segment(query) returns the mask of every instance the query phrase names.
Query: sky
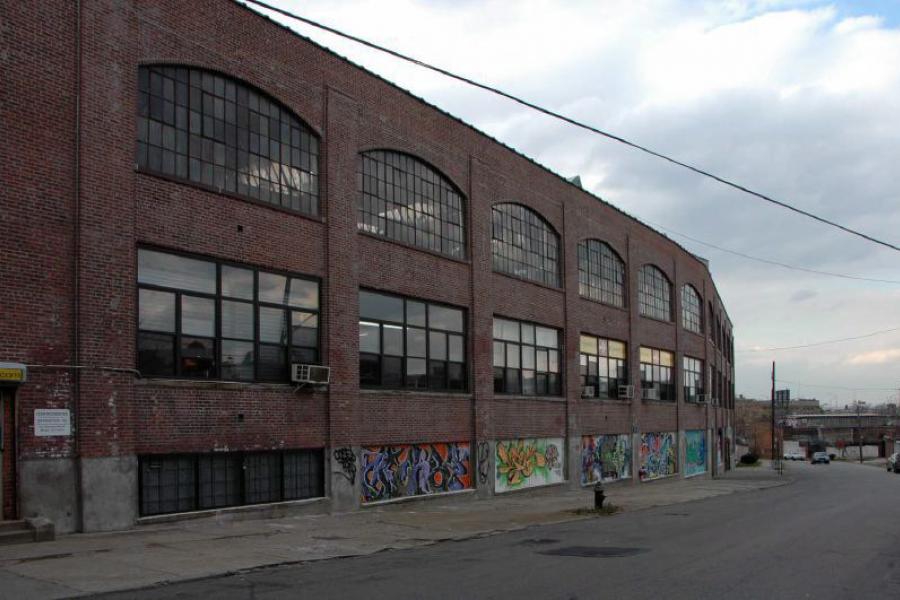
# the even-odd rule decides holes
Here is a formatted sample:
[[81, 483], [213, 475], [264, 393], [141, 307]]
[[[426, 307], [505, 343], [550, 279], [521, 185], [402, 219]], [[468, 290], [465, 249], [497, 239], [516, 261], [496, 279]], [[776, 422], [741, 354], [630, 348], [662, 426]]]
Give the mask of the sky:
[[[788, 1], [608, 0], [598, 1], [354, 0], [309, 1], [269, 0], [272, 4], [495, 87], [712, 172], [772, 197], [900, 246], [900, 0], [848, 2]], [[541, 115], [508, 101], [402, 62], [304, 24], [271, 13], [271, 17], [447, 111], [565, 177], [579, 175], [585, 189], [663, 232], [707, 260], [735, 329], [737, 394], [768, 399], [772, 360], [776, 361], [778, 387], [791, 389], [791, 397], [818, 398], [823, 404], [841, 407], [857, 400], [875, 404], [900, 400], [900, 283], [877, 283], [818, 275], [751, 261], [684, 238], [795, 266], [861, 277], [900, 281], [900, 253], [830, 228], [604, 138]], [[764, 350], [858, 336], [895, 327], [891, 332], [858, 340], [785, 351]]]

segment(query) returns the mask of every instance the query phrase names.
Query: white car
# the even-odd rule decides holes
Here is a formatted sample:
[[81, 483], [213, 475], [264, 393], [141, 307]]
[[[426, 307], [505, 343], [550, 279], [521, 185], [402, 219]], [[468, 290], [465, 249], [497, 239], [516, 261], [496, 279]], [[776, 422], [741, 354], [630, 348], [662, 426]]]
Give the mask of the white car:
[[804, 461], [806, 458], [805, 454], [799, 451], [791, 451], [784, 454], [783, 459], [792, 461], [797, 460]]

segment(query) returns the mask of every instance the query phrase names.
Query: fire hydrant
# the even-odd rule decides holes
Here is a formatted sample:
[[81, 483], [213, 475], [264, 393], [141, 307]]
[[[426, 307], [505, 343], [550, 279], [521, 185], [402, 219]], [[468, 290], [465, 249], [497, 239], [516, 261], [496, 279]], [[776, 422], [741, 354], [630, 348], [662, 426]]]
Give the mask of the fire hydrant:
[[602, 509], [603, 503], [605, 499], [604, 491], [601, 483], [598, 482], [594, 487], [594, 509], [598, 510]]

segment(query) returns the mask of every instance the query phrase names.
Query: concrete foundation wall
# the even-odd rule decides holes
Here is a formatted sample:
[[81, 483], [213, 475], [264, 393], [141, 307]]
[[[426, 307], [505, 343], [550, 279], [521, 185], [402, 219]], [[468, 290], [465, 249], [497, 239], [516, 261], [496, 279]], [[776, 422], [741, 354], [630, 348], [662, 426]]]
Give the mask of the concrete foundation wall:
[[67, 458], [24, 459], [18, 463], [19, 473], [19, 486], [20, 514], [21, 518], [38, 517], [45, 517], [54, 523], [57, 533], [69, 533], [79, 529], [79, 514], [77, 502], [77, 481], [75, 460]]
[[101, 531], [123, 529], [133, 526], [138, 515], [138, 463], [135, 455], [120, 457], [86, 458], [81, 459], [81, 472], [83, 491], [82, 499], [83, 505], [83, 531]]

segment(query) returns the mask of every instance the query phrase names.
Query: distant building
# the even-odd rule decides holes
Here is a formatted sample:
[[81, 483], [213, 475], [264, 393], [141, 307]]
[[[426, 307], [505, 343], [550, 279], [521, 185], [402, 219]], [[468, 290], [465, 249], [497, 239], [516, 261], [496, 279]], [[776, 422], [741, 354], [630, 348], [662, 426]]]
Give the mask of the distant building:
[[791, 401], [789, 407], [789, 414], [811, 414], [809, 413], [819, 414], [824, 412], [818, 400], [813, 398], [808, 399], [799, 398]]

